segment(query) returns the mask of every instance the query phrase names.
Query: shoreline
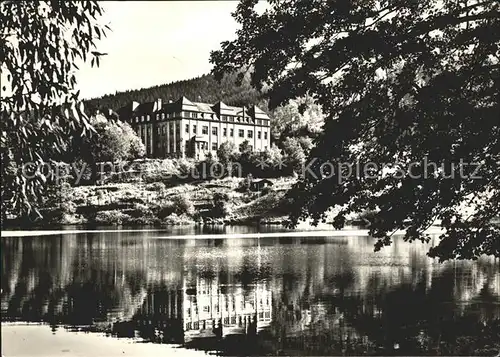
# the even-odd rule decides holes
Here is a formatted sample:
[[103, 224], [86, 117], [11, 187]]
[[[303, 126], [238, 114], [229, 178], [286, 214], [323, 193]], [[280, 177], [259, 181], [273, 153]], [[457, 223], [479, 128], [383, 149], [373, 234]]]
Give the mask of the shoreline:
[[[351, 236], [368, 236], [369, 229], [347, 229], [337, 230], [333, 229], [329, 230], [319, 229], [317, 230], [299, 230], [279, 232], [233, 233], [196, 234], [180, 235], [172, 235], [151, 237], [155, 239], [212, 239], [229, 235], [233, 238], [261, 238], [284, 237], [335, 237], [348, 235]], [[154, 232], [169, 231], [164, 229], [112, 229], [106, 230], [101, 229], [99, 230], [29, 230], [8, 231], [10, 230], [1, 231], [1, 236], [8, 238], [20, 238], [34, 236], [43, 236], [67, 234], [105, 233], [130, 232]], [[429, 228], [426, 232], [432, 234], [439, 234], [445, 231], [441, 228], [436, 226]], [[404, 234], [404, 231], [396, 231], [396, 234]]]
[[209, 225], [213, 224], [238, 225], [248, 225], [261, 224], [282, 226], [288, 218], [288, 212], [286, 194], [295, 182], [294, 178], [288, 177], [268, 179], [273, 185], [259, 191], [251, 190], [243, 185], [245, 178], [230, 177], [192, 182], [172, 182], [165, 179], [158, 175], [145, 182], [110, 182], [98, 185], [87, 185], [67, 187], [57, 196], [52, 197], [39, 208], [42, 217], [33, 221], [26, 217], [9, 216], [4, 220], [2, 229], [15, 229], [19, 227], [34, 229], [40, 229], [67, 226], [92, 226], [138, 227], [147, 226], [167, 229], [172, 226], [185, 225]]
[[2, 357], [19, 356], [42, 357], [73, 356], [100, 356], [104, 357], [125, 356], [138, 356], [136, 357], [161, 355], [188, 356], [207, 356], [204, 352], [180, 348], [176, 345], [145, 343], [141, 339], [123, 338], [111, 338], [102, 333], [92, 333], [68, 331], [62, 326], [58, 326], [57, 331], [53, 333], [49, 324], [45, 323], [1, 322]]

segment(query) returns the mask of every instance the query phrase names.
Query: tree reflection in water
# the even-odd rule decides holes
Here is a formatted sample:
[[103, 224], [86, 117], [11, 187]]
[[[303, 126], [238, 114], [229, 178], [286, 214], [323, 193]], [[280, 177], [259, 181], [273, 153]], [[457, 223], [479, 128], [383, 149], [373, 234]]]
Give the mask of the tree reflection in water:
[[381, 252], [374, 253], [371, 239], [355, 237], [333, 238], [311, 244], [296, 238], [191, 240], [157, 240], [140, 233], [87, 234], [2, 239], [2, 288], [1, 301], [3, 321], [44, 321], [57, 333], [58, 326], [76, 330], [103, 331], [115, 337], [140, 337], [151, 342], [181, 344], [185, 347], [216, 351], [230, 355], [249, 354], [349, 355], [372, 354], [416, 355], [421, 354], [497, 354], [500, 338], [500, 277], [498, 260], [485, 258], [475, 262], [453, 262], [438, 264], [425, 256], [426, 246], [399, 241]]

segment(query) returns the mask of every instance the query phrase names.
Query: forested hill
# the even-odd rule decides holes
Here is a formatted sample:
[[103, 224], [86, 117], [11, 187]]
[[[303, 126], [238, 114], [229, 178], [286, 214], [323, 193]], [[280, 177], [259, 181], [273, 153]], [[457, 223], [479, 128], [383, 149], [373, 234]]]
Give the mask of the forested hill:
[[254, 104], [264, 106], [263, 111], [268, 109], [262, 102], [262, 95], [252, 88], [247, 79], [243, 83], [240, 87], [235, 84], [237, 74], [226, 76], [219, 84], [212, 75], [204, 75], [200, 77], [142, 89], [119, 92], [98, 98], [94, 98], [86, 101], [86, 106], [91, 110], [98, 108], [109, 108], [116, 110], [126, 105], [132, 101], [143, 102], [150, 102], [160, 98], [165, 102], [169, 100], [176, 100], [183, 96], [187, 97], [190, 100], [198, 102], [214, 103], [220, 100], [229, 105], [237, 106]]

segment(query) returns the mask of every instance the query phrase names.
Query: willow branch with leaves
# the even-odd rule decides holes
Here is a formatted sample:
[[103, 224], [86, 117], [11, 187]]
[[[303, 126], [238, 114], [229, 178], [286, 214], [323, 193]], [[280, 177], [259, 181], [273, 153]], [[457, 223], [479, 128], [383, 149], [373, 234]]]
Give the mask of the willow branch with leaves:
[[[46, 178], [36, 169], [64, 155], [68, 141], [74, 136], [82, 136], [91, 135], [92, 129], [76, 89], [75, 72], [78, 68], [75, 62], [91, 60], [92, 64], [99, 65], [99, 57], [105, 54], [96, 51], [95, 44], [110, 28], [99, 24], [104, 11], [97, 1], [74, 2], [58, 1], [2, 1], [0, 7], [1, 74], [2, 78], [1, 115], [2, 203], [2, 219], [6, 218], [7, 213], [18, 215], [26, 215], [37, 214], [37, 203], [46, 185]], [[29, 163], [30, 170], [23, 171]]]

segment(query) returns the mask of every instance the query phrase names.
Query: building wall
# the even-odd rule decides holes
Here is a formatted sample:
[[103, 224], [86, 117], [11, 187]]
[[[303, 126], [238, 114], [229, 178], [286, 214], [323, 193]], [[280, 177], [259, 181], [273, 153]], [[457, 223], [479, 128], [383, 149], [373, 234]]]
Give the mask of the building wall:
[[[246, 139], [255, 151], [266, 151], [270, 146], [270, 137], [269, 128], [261, 125], [248, 125], [223, 122], [217, 122], [195, 119], [183, 119], [181, 124], [183, 145], [187, 141], [195, 136], [202, 140], [205, 140], [208, 144], [208, 150], [215, 154], [219, 146], [226, 141], [233, 141], [238, 148]], [[243, 130], [243, 137], [239, 137], [240, 130]], [[204, 126], [206, 129], [206, 134], [204, 134]], [[252, 134], [249, 136], [249, 131]]]
[[[226, 327], [239, 326], [256, 317], [258, 323], [270, 322], [272, 318], [272, 292], [262, 283], [258, 283], [253, 293], [245, 294], [242, 287], [232, 286], [229, 292], [223, 293], [220, 292], [220, 282], [216, 279], [210, 280], [197, 277], [195, 295], [188, 295], [184, 293], [183, 309], [184, 325], [185, 331], [207, 329], [214, 327], [214, 322], [216, 323], [220, 320], [221, 324]], [[184, 286], [184, 292], [188, 291]]]
[[[126, 119], [138, 133], [146, 148], [146, 156], [162, 158], [167, 157], [183, 157], [190, 156], [202, 160], [210, 151], [215, 157], [218, 148], [224, 141], [233, 141], [237, 148], [247, 139], [253, 151], [264, 151], [270, 148], [270, 134], [269, 117], [259, 113], [257, 118], [249, 115], [245, 108], [240, 108], [242, 114], [237, 116], [228, 114], [221, 114], [213, 112], [204, 112], [191, 109], [190, 111], [184, 110], [169, 111], [165, 109], [156, 112], [133, 114]], [[236, 107], [230, 107], [233, 111]], [[266, 126], [262, 120], [266, 121]]]

